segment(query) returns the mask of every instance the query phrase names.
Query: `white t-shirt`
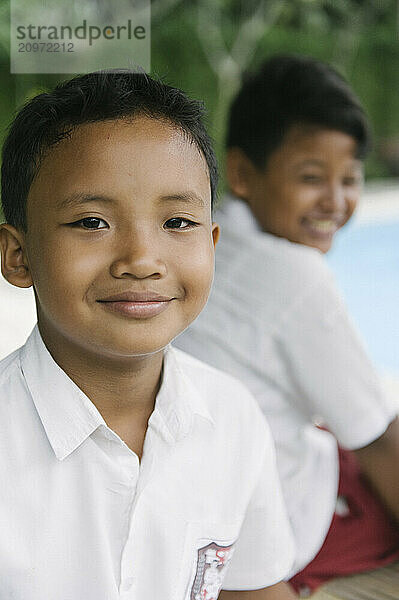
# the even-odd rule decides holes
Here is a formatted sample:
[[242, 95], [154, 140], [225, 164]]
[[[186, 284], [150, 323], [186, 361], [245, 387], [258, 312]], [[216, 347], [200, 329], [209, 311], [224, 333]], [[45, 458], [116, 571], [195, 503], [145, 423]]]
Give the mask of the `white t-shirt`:
[[277, 461], [283, 492], [297, 547], [297, 559], [291, 575], [299, 571], [314, 558], [325, 538], [335, 509], [338, 479], [338, 464], [336, 443], [332, 435], [316, 428], [313, 423], [320, 419], [332, 431], [342, 446], [351, 449], [363, 447], [381, 435], [395, 416], [395, 410], [384, 396], [380, 382], [351, 323], [330, 271], [321, 253], [317, 250], [262, 232], [245, 203], [231, 199], [214, 218], [221, 226], [221, 236], [216, 253], [216, 272], [213, 290], [207, 306], [197, 320], [178, 338], [176, 345], [211, 364], [234, 375], [249, 387], [267, 418], [276, 443]]
[[163, 381], [148, 425], [142, 460], [109, 428], [94, 405], [52, 359], [36, 327], [25, 345], [0, 363], [0, 586], [0, 598], [17, 600], [70, 599], [125, 600], [190, 600], [198, 598], [216, 599], [220, 589], [250, 589], [272, 585], [285, 577], [293, 561], [292, 540], [280, 493], [271, 436], [255, 401], [240, 383], [171, 347], [165, 353]]

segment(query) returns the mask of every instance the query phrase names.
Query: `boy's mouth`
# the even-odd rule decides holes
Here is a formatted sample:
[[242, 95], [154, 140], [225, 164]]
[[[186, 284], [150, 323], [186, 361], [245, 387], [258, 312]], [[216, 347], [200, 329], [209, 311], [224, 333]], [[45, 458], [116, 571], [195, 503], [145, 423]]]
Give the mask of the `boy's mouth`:
[[317, 216], [313, 217], [309, 216], [302, 219], [302, 225], [306, 228], [309, 233], [315, 237], [323, 238], [327, 238], [331, 237], [341, 228], [345, 221], [344, 215], [335, 215], [330, 217], [322, 217]]
[[114, 294], [97, 301], [102, 302], [157, 302], [168, 301], [174, 298], [167, 296], [163, 296], [151, 291], [128, 291], [117, 294]]
[[124, 292], [107, 297], [97, 301], [107, 310], [125, 316], [138, 319], [149, 318], [157, 315], [167, 309], [171, 301], [175, 299], [174, 297], [160, 295], [150, 291], [140, 292]]

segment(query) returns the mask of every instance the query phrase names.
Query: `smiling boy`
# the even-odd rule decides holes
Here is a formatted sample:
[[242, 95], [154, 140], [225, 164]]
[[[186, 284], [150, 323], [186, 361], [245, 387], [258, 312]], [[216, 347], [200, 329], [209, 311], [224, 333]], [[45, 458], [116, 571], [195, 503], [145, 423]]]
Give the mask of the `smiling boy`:
[[[397, 599], [399, 586], [399, 423], [396, 406], [385, 396], [379, 378], [353, 326], [343, 300], [323, 256], [332, 246], [336, 232], [349, 221], [360, 198], [363, 180], [363, 161], [370, 145], [369, 127], [362, 107], [344, 79], [328, 65], [305, 55], [274, 55], [245, 80], [230, 109], [227, 139], [226, 174], [233, 197], [226, 202], [217, 216], [223, 233], [217, 254], [215, 283], [206, 309], [177, 342], [179, 347], [240, 378], [253, 392], [269, 422], [276, 445], [278, 467], [297, 551], [290, 581], [302, 597], [367, 599]], [[328, 431], [314, 425], [323, 422]], [[371, 571], [370, 577], [363, 577], [364, 571]]]
[[84, 598], [88, 599], [215, 600], [222, 586], [220, 599], [290, 599], [292, 595], [281, 582], [292, 562], [292, 542], [280, 496], [270, 435], [253, 399], [237, 382], [168, 345], [196, 317], [205, 304], [213, 278], [214, 247], [220, 230], [211, 220], [211, 203], [215, 195], [217, 171], [213, 151], [202, 121], [201, 107], [182, 93], [147, 76], [126, 71], [111, 71], [81, 76], [31, 100], [15, 118], [3, 150], [2, 201], [7, 223], [0, 228], [3, 274], [10, 283], [20, 287], [34, 286], [39, 322], [24, 347], [0, 362], [0, 473], [4, 485], [1, 494], [0, 597], [23, 600]]

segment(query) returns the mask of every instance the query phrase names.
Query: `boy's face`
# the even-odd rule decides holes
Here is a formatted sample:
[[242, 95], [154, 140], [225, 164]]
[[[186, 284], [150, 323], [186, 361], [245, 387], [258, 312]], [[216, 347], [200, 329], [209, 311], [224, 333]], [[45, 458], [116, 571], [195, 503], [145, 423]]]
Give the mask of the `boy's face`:
[[119, 120], [89, 124], [77, 128], [71, 137], [49, 151], [30, 190], [27, 205], [26, 257], [37, 297], [39, 324], [46, 337], [60, 341], [64, 338], [81, 348], [108, 356], [126, 357], [150, 354], [163, 348], [195, 319], [206, 302], [213, 277], [214, 249], [219, 229], [211, 221], [209, 176], [205, 159], [179, 129], [155, 119], [138, 117], [131, 122]]
[[[236, 194], [247, 201], [263, 230], [292, 241], [317, 248], [326, 253], [330, 248], [335, 234], [351, 217], [357, 204], [362, 188], [362, 163], [355, 158], [356, 144], [352, 137], [343, 132], [307, 126], [293, 126], [287, 133], [281, 144], [270, 156], [264, 169], [257, 169], [242, 156], [245, 188]], [[237, 162], [230, 160], [230, 169], [237, 169]], [[232, 190], [234, 193], [234, 177], [229, 172], [229, 179], [233, 181]]]

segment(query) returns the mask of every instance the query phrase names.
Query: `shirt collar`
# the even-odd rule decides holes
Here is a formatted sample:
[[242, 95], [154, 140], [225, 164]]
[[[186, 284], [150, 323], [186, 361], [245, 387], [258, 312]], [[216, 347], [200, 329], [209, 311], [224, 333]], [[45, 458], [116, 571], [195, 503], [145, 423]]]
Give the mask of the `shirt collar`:
[[[107, 427], [105, 420], [92, 402], [56, 363], [47, 349], [36, 326], [21, 351], [21, 368], [27, 385], [49, 441], [57, 458], [63, 460], [77, 448], [101, 425]], [[203, 399], [190, 378], [185, 375], [180, 364], [181, 352], [176, 350], [169, 345], [165, 352], [162, 384], [156, 399], [155, 409], [149, 420], [167, 442], [177, 441], [188, 435], [192, 428], [195, 414], [214, 423]]]
[[107, 425], [98, 410], [90, 400], [56, 363], [45, 346], [36, 325], [21, 352], [21, 366], [24, 377], [47, 436], [56, 456], [60, 461], [65, 458], [79, 446], [101, 425]]
[[182, 363], [184, 353], [169, 345], [166, 350], [164, 359], [162, 384], [156, 400], [155, 410], [150, 420], [153, 425], [159, 414], [165, 426], [161, 429], [167, 442], [178, 441], [188, 435], [192, 429], [195, 415], [201, 417], [214, 425], [214, 421], [201, 394], [192, 380], [184, 371]]

